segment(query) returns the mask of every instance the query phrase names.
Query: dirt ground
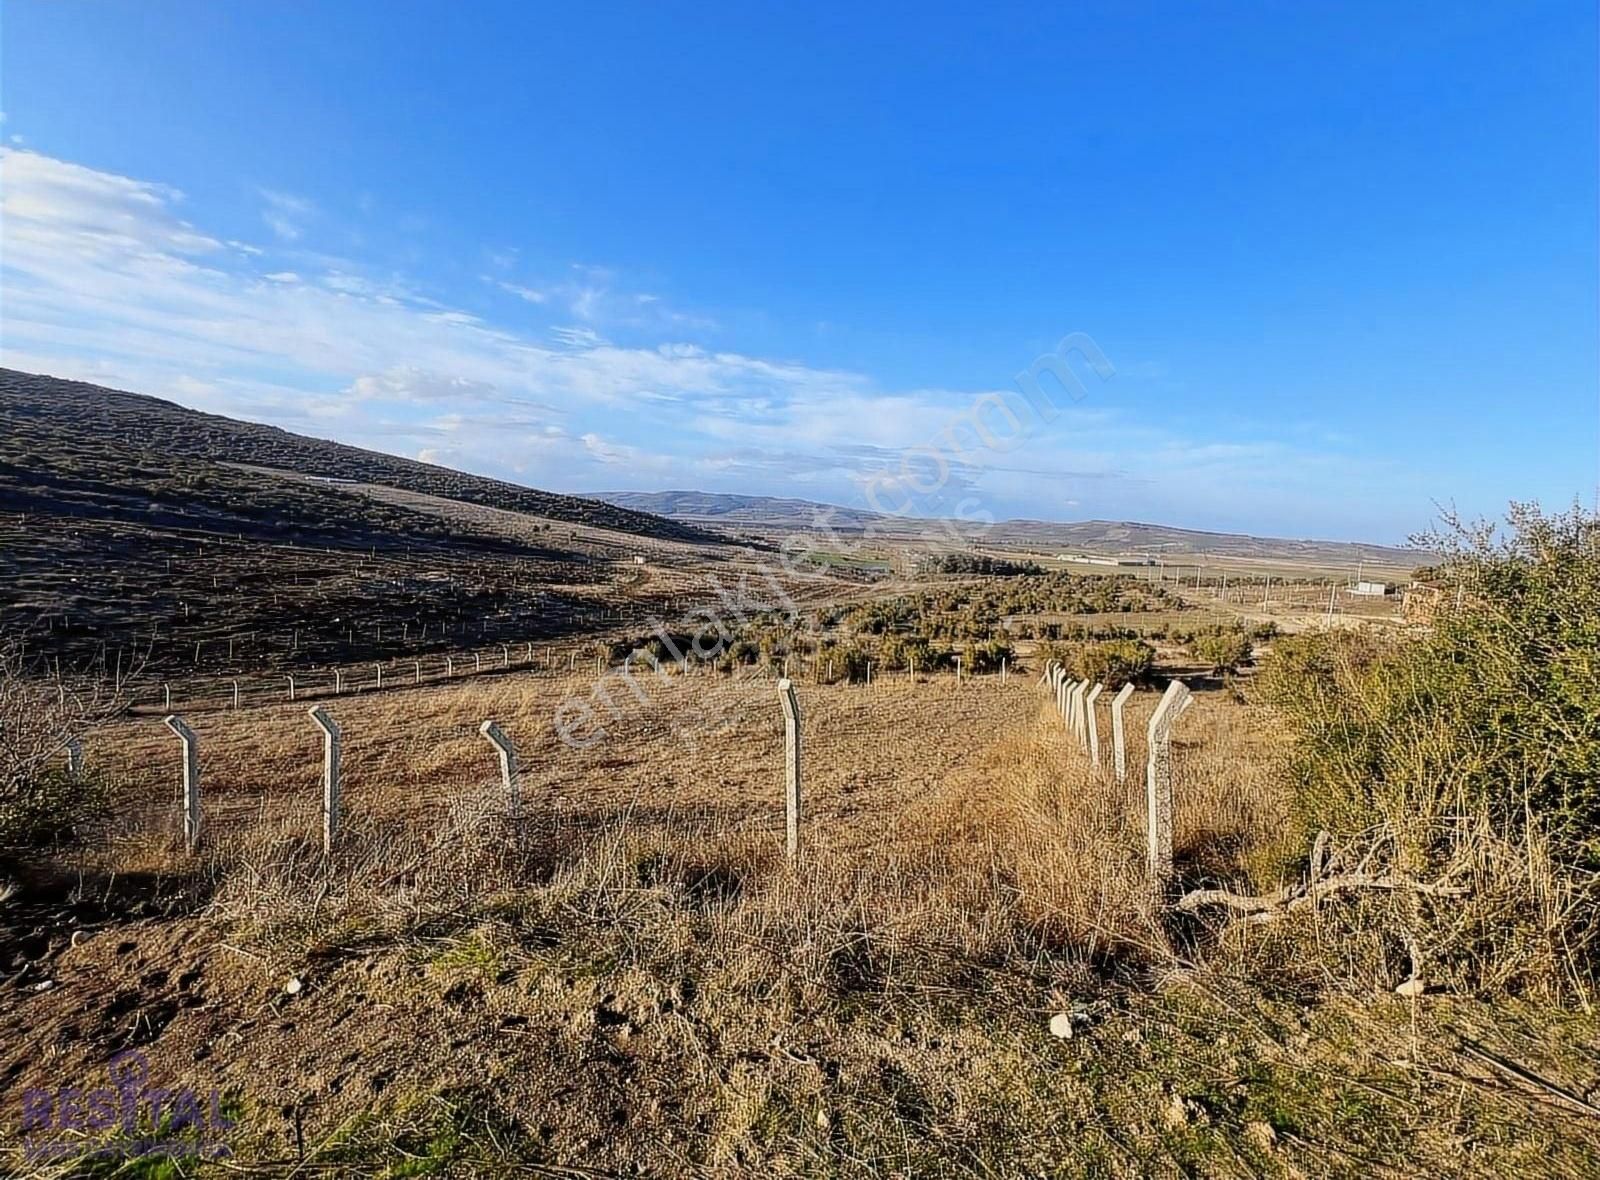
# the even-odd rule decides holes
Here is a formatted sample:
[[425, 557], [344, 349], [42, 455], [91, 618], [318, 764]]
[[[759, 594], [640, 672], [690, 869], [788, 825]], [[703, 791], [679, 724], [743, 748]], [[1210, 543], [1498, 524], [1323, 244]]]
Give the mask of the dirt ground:
[[[40, 1160], [20, 1118], [24, 1094], [104, 1090], [130, 1050], [159, 1085], [200, 1095], [201, 1133], [231, 1157], [121, 1174], [396, 1175], [1389, 1175], [1391, 1163], [1447, 1175], [1464, 1150], [1477, 1165], [1596, 1173], [1583, 1113], [1536, 1103], [1454, 1049], [1466, 1028], [1581, 1094], [1600, 1080], [1583, 1055], [1600, 1044], [1594, 1020], [1524, 1025], [1465, 1000], [1425, 1010], [1277, 1000], [1177, 961], [1058, 942], [1030, 917], [1098, 887], [1095, 861], [1141, 864], [1143, 726], [1157, 694], [1141, 691], [1128, 707], [1131, 776], [1122, 787], [1090, 772], [1030, 674], [798, 687], [804, 726], [804, 852], [798, 867], [783, 858], [782, 720], [772, 679], [698, 675], [641, 678], [645, 702], [610, 684], [620, 714], [584, 749], [558, 739], [557, 707], [593, 696], [594, 677], [528, 672], [329, 702], [344, 732], [344, 828], [331, 862], [319, 850], [320, 740], [301, 703], [198, 714], [205, 810], [202, 853], [183, 857], [174, 803], [178, 744], [153, 718], [104, 733], [85, 753], [124, 800], [105, 846], [30, 879], [1, 911], [0, 1088], [9, 1098], [0, 1150], [18, 1175], [82, 1174]], [[1204, 690], [1179, 734], [1178, 855], [1194, 874], [1221, 867], [1264, 805], [1262, 734], [1225, 688]], [[476, 728], [496, 719], [519, 746], [527, 823], [510, 826], [490, 748]], [[81, 1118], [47, 1139], [78, 1144], [108, 1133]], [[1047, 1030], [1053, 1013], [1077, 1030], [1065, 1040]], [[1028, 799], [1019, 826], [995, 822]]]

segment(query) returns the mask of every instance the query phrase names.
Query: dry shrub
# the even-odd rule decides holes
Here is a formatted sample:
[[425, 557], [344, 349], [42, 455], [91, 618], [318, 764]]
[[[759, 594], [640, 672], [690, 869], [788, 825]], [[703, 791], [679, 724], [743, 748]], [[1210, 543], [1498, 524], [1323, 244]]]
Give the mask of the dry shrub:
[[[1296, 786], [1296, 807], [1304, 830], [1327, 829], [1351, 866], [1400, 887], [1323, 907], [1313, 929], [1293, 929], [1267, 940], [1294, 943], [1315, 957], [1299, 966], [1277, 955], [1278, 970], [1307, 978], [1332, 975], [1390, 987], [1416, 969], [1426, 980], [1469, 992], [1587, 999], [1593, 976], [1592, 932], [1600, 911], [1600, 861], [1595, 834], [1600, 818], [1600, 666], [1594, 659], [1595, 634], [1600, 633], [1600, 522], [1581, 510], [1551, 517], [1519, 505], [1504, 540], [1487, 527], [1461, 527], [1429, 541], [1446, 559], [1429, 575], [1452, 591], [1429, 629], [1403, 637], [1330, 631], [1281, 640], [1259, 679], [1257, 690], [1285, 727], [1283, 771]], [[1443, 882], [1454, 895], [1428, 896], [1415, 888]]]
[[43, 845], [72, 843], [107, 817], [108, 786], [99, 772], [69, 773], [67, 761], [68, 746], [116, 712], [122, 703], [100, 677], [63, 677], [58, 667], [53, 675], [30, 672], [21, 642], [0, 637], [0, 849], [31, 850]]

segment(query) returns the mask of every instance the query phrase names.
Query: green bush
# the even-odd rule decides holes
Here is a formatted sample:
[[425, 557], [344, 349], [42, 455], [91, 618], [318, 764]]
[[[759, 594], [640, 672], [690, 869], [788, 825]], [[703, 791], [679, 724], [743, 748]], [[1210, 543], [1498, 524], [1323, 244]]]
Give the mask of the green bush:
[[962, 649], [963, 668], [969, 673], [975, 674], [997, 673], [1000, 669], [1002, 661], [1011, 661], [1013, 657], [1013, 649], [1010, 644], [998, 639], [985, 642], [967, 642]]
[[908, 670], [913, 664], [919, 672], [930, 672], [946, 660], [944, 654], [935, 650], [926, 637], [920, 635], [897, 635], [888, 637], [878, 645], [877, 665], [886, 670]]
[[1078, 649], [1065, 662], [1074, 677], [1104, 684], [1108, 689], [1115, 690], [1128, 683], [1141, 683], [1148, 679], [1154, 665], [1155, 651], [1150, 645], [1134, 639], [1116, 639], [1103, 642], [1091, 643]]
[[1237, 628], [1219, 626], [1198, 632], [1187, 643], [1187, 649], [1195, 660], [1211, 669], [1215, 676], [1234, 671], [1249, 661], [1253, 653], [1253, 646], [1249, 635]]
[[91, 773], [74, 778], [58, 767], [46, 767], [10, 781], [0, 796], [0, 848], [22, 849], [74, 843], [107, 814], [109, 793], [102, 777]]
[[1558, 857], [1571, 864], [1600, 868], [1600, 520], [1580, 509], [1547, 517], [1534, 507], [1515, 505], [1505, 537], [1486, 526], [1460, 526], [1419, 540], [1444, 557], [1434, 576], [1443, 588], [1440, 613], [1424, 633], [1395, 637], [1342, 631], [1281, 638], [1253, 690], [1287, 721], [1292, 737], [1292, 759], [1308, 818], [1314, 825], [1354, 831], [1381, 822], [1397, 827], [1433, 815], [1483, 814], [1500, 833], [1535, 825], [1552, 837]]
[[[115, 701], [102, 701], [93, 690], [78, 693], [47, 679], [26, 675], [18, 651], [0, 645], [0, 848], [18, 849], [73, 842], [104, 815], [108, 792], [100, 778], [92, 774], [67, 774], [66, 757], [69, 739], [80, 738], [92, 725], [115, 710]], [[9, 858], [0, 855], [0, 867]]]

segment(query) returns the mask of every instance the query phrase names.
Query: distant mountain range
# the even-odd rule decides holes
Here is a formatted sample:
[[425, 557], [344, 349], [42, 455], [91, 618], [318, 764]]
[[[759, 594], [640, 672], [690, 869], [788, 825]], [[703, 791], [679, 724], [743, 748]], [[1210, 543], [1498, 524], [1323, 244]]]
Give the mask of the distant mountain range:
[[[1061, 522], [1014, 519], [999, 522], [982, 531], [983, 544], [1011, 548], [1166, 558], [1204, 556], [1353, 565], [1362, 561], [1403, 569], [1427, 563], [1432, 556], [1420, 550], [1366, 543], [1259, 537], [1134, 522], [1099, 521]], [[887, 542], [913, 542], [928, 532], [930, 520], [892, 516], [800, 499], [677, 490], [672, 491], [595, 493], [596, 499], [635, 511], [660, 515], [691, 524], [754, 532], [788, 532], [826, 527], [842, 534], [871, 531]], [[971, 536], [970, 523], [960, 530]]]
[[1402, 570], [1428, 562], [1430, 555], [1416, 550], [1359, 543], [1267, 538], [1131, 522], [1006, 520], [974, 534], [970, 522], [930, 529], [936, 522], [798, 499], [682, 490], [563, 495], [185, 408], [158, 398], [0, 368], [0, 509], [51, 516], [129, 520], [160, 527], [203, 528], [287, 540], [296, 537], [338, 543], [341, 531], [360, 533], [359, 544], [371, 545], [371, 534], [437, 533], [437, 522], [367, 504], [357, 513], [349, 497], [289, 484], [265, 471], [245, 476], [238, 464], [337, 483], [356, 482], [661, 540], [723, 545], [735, 534], [781, 533], [828, 528], [845, 535], [870, 531], [886, 544], [915, 544], [931, 533], [947, 542], [966, 536], [985, 545], [1047, 554], [1079, 552], [1160, 558], [1220, 557], [1342, 565], [1364, 561]]
[[594, 498], [611, 505], [697, 523], [714, 523], [730, 527], [782, 528], [812, 528], [824, 517], [830, 527], [843, 531], [863, 529], [876, 522], [880, 527], [904, 526], [902, 519], [865, 511], [801, 499], [681, 490], [655, 492], [609, 492], [592, 494]]

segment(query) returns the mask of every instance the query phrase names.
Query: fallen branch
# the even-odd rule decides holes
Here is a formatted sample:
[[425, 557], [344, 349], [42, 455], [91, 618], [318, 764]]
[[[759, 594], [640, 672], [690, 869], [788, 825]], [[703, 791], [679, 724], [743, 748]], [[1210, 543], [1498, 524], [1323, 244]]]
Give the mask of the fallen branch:
[[1407, 891], [1434, 897], [1459, 897], [1471, 894], [1468, 887], [1450, 884], [1447, 876], [1431, 883], [1421, 882], [1389, 875], [1373, 875], [1359, 871], [1320, 877], [1330, 862], [1328, 834], [1320, 831], [1314, 844], [1308, 880], [1261, 895], [1246, 895], [1223, 889], [1198, 889], [1185, 894], [1174, 906], [1179, 912], [1194, 913], [1207, 908], [1223, 908], [1243, 916], [1249, 921], [1259, 923], [1273, 921], [1282, 914], [1315, 905], [1322, 900], [1341, 894], [1366, 890]]

